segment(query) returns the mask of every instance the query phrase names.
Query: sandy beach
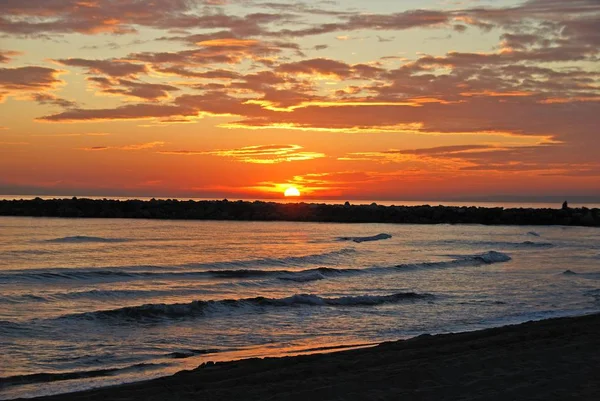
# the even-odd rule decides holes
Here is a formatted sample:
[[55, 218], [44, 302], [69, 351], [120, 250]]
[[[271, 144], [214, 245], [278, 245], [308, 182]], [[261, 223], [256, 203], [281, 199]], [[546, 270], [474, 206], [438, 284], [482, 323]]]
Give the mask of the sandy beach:
[[44, 401], [113, 400], [127, 401], [136, 400], [365, 400], [399, 399], [416, 400], [597, 400], [600, 396], [600, 335], [600, 314], [579, 317], [560, 318], [465, 333], [420, 336], [409, 340], [386, 343], [370, 348], [314, 355], [277, 358], [255, 359], [204, 365], [192, 371], [184, 371], [173, 376], [150, 381], [65, 395], [37, 398]]

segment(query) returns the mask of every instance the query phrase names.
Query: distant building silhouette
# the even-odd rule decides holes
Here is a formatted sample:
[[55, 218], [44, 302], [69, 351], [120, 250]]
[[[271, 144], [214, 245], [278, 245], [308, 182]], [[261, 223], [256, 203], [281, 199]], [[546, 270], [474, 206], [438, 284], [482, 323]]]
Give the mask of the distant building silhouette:
[[569, 209], [568, 202], [566, 201], [564, 201], [562, 205], [562, 210], [566, 210]]

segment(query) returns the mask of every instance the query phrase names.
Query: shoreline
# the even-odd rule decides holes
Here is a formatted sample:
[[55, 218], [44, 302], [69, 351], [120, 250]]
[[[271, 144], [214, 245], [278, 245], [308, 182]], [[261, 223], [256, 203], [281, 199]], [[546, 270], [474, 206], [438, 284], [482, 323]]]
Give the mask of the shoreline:
[[227, 362], [205, 363], [193, 370], [183, 371], [171, 376], [145, 381], [66, 394], [35, 398], [39, 401], [119, 400], [126, 401], [140, 400], [245, 399], [249, 400], [280, 399], [396, 399], [400, 398], [426, 400], [454, 399], [475, 400], [537, 399], [552, 400], [591, 400], [600, 398], [600, 380], [596, 371], [600, 363], [600, 312], [583, 316], [554, 318], [467, 332], [431, 335], [426, 334], [410, 339], [383, 343], [373, 347], [296, 356], [255, 358]]
[[385, 206], [374, 203], [368, 205], [336, 204], [298, 203], [282, 203], [258, 201], [180, 201], [175, 199], [159, 200], [99, 200], [80, 198], [44, 200], [40, 198], [29, 200], [0, 200], [0, 216], [92, 218], [116, 218], [182, 220], [260, 221], [287, 221], [310, 222], [349, 223], [439, 224], [527, 225], [555, 225], [600, 227], [600, 208], [579, 208], [545, 209], [460, 206]]

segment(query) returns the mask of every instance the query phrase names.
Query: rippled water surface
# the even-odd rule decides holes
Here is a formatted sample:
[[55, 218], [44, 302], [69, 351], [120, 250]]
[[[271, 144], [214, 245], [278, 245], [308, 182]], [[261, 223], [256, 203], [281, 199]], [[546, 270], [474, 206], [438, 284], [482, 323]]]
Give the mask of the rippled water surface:
[[451, 225], [334, 224], [271, 222], [223, 222], [22, 218], [2, 217], [0, 225], [0, 399], [58, 393], [155, 377], [198, 366], [201, 362], [325, 350], [348, 345], [364, 345], [422, 334], [475, 329], [555, 316], [581, 314], [600, 310], [600, 230], [595, 228]]

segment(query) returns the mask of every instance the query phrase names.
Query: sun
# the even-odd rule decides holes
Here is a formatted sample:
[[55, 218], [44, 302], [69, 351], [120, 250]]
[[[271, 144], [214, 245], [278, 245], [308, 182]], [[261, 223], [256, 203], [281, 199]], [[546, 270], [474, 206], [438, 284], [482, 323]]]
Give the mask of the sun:
[[300, 196], [300, 193], [298, 189], [294, 187], [290, 187], [285, 190], [284, 195], [286, 197], [296, 197]]

